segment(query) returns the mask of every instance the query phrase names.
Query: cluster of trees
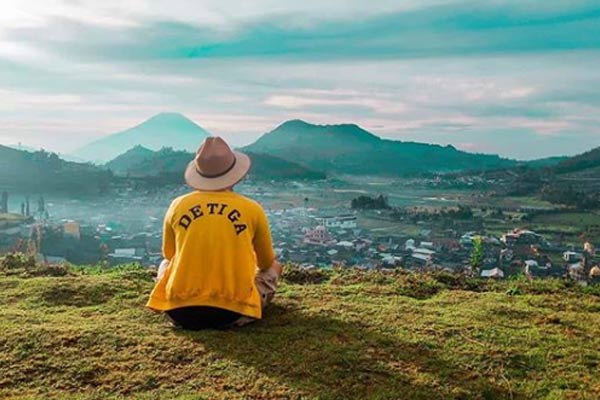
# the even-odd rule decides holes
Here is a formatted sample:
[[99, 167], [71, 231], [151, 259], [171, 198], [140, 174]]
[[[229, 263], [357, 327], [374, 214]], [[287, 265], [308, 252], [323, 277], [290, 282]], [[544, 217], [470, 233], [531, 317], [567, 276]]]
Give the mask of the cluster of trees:
[[574, 207], [579, 210], [587, 210], [600, 208], [600, 193], [591, 192], [587, 193], [575, 190], [572, 186], [565, 186], [549, 185], [542, 188], [541, 195], [542, 199], [554, 203]]
[[372, 210], [386, 210], [391, 209], [391, 206], [389, 205], [387, 197], [382, 195], [375, 197], [365, 196], [363, 195], [356, 198], [352, 199], [351, 204], [351, 209]]
[[40, 247], [39, 251], [48, 255], [55, 255], [64, 257], [71, 263], [84, 265], [87, 264], [95, 264], [99, 262], [102, 256], [102, 249], [100, 240], [90, 235], [82, 235], [81, 239], [76, 239], [65, 235], [62, 229], [54, 227], [44, 227], [39, 234]]
[[109, 187], [113, 174], [90, 164], [77, 163], [64, 161], [55, 154], [44, 151], [40, 151], [32, 153], [0, 146], [0, 186], [11, 188], [18, 188], [22, 191], [29, 192], [44, 192], [72, 194], [77, 195], [89, 193], [94, 194], [101, 193]]
[[560, 163], [555, 167], [555, 171], [560, 174], [580, 171], [591, 168], [600, 167], [600, 147], [599, 147], [582, 154], [565, 160]]
[[454, 219], [472, 219], [474, 215], [471, 207], [462, 205], [458, 205], [457, 209], [445, 209], [441, 211], [441, 215], [447, 217]]
[[518, 176], [508, 189], [505, 194], [509, 196], [527, 196], [537, 192], [538, 192], [543, 185], [548, 183], [550, 174], [546, 170], [542, 169], [520, 168], [515, 170]]

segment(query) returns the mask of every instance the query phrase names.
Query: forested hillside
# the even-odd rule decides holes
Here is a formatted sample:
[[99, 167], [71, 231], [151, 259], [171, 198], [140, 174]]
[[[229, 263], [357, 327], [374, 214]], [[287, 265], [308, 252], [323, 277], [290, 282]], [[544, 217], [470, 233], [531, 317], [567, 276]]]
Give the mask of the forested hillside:
[[64, 161], [55, 154], [43, 151], [33, 152], [22, 151], [0, 145], [0, 188], [15, 189], [22, 191], [74, 194], [92, 194], [99, 193], [106, 189], [112, 180], [112, 173], [90, 164], [77, 163]]

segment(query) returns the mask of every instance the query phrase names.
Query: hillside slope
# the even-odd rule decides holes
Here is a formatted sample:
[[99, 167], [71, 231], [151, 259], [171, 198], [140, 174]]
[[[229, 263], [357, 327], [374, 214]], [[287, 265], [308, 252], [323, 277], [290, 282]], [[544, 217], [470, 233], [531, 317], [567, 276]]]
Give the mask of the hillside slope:
[[503, 159], [495, 155], [474, 154], [460, 151], [451, 146], [444, 146], [421, 143], [405, 142], [382, 139], [354, 124], [330, 125], [315, 125], [299, 120], [292, 120], [282, 124], [244, 149], [252, 152], [271, 154], [300, 164], [321, 171], [363, 175], [407, 175], [426, 172], [445, 172], [472, 169], [496, 168], [517, 165], [516, 161]]
[[564, 399], [600, 398], [600, 386], [597, 373], [600, 362], [600, 320], [599, 291], [567, 286], [560, 281], [506, 282], [465, 281], [447, 274], [427, 275], [347, 271], [323, 274], [288, 270], [288, 278], [264, 320], [238, 330], [186, 332], [170, 328], [162, 317], [143, 308], [153, 283], [148, 271], [132, 268], [90, 273], [33, 267], [17, 270], [12, 267], [0, 273], [0, 397], [14, 399], [178, 398], [183, 399], [519, 399], [531, 398]]
[[140, 145], [137, 145], [105, 164], [106, 167], [119, 174], [124, 174], [142, 164], [146, 163], [147, 161], [155, 156], [155, 152], [154, 151]]
[[81, 194], [90, 193], [97, 194], [107, 187], [112, 177], [110, 173], [92, 165], [65, 161], [59, 158], [56, 154], [43, 151], [33, 152], [18, 150], [0, 145], [0, 188], [11, 190], [28, 191], [34, 193], [44, 192], [49, 193], [58, 193]]
[[564, 160], [557, 165], [553, 167], [554, 172], [560, 174], [577, 172], [593, 168], [600, 167], [600, 147], [598, 147], [582, 154], [571, 157]]
[[142, 146], [155, 151], [165, 147], [170, 147], [177, 150], [195, 151], [205, 138], [211, 135], [194, 122], [179, 113], [160, 113], [138, 125], [118, 133], [97, 140], [75, 151], [72, 156], [95, 162], [106, 162], [122, 154], [125, 149], [130, 149], [135, 146]]

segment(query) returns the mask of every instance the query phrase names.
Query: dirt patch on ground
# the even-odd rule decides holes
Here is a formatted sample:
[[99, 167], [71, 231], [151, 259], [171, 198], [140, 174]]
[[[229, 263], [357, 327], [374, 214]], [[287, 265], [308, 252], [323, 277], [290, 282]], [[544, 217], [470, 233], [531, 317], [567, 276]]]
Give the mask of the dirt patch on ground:
[[107, 302], [117, 294], [117, 288], [106, 283], [90, 285], [80, 282], [69, 282], [43, 288], [39, 295], [40, 300], [45, 304], [51, 306], [67, 306], [82, 307], [99, 305]]
[[304, 269], [294, 268], [292, 269], [286, 269], [284, 273], [283, 278], [286, 283], [295, 284], [299, 284], [303, 285], [308, 284], [318, 284], [323, 283], [329, 280], [328, 274], [321, 269], [312, 269], [308, 270]]

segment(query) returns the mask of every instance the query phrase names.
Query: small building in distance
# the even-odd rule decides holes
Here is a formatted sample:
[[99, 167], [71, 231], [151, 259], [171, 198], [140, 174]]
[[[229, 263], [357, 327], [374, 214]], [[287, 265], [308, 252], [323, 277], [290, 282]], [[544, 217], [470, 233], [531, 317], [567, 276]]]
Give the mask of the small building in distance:
[[428, 249], [420, 247], [421, 248], [416, 248], [412, 249], [412, 253], [411, 256], [412, 260], [418, 264], [422, 264], [423, 265], [433, 263], [435, 255], [435, 251]]
[[80, 224], [77, 222], [72, 220], [68, 220], [63, 223], [63, 231], [65, 236], [73, 238], [77, 240], [81, 240], [81, 231]]
[[326, 227], [321, 224], [313, 229], [307, 231], [304, 236], [303, 242], [306, 244], [325, 246], [334, 245], [336, 242], [329, 233]]
[[571, 251], [565, 251], [563, 254], [563, 258], [566, 262], [573, 263], [582, 260], [583, 256], [582, 254], [577, 252]]
[[581, 261], [576, 263], [568, 265], [567, 270], [569, 277], [574, 280], [581, 283], [585, 283], [587, 277], [585, 275], [585, 270], [584, 266]]
[[487, 269], [481, 270], [480, 275], [482, 277], [493, 278], [497, 279], [504, 278], [504, 271], [499, 268], [495, 267], [497, 268]]
[[146, 250], [142, 248], [116, 248], [112, 253], [108, 254], [108, 258], [115, 264], [135, 262], [142, 262], [146, 255]]
[[346, 214], [338, 216], [327, 216], [315, 217], [315, 220], [318, 224], [331, 229], [353, 229], [357, 227], [357, 217], [352, 214]]
[[516, 245], [536, 245], [546, 247], [550, 245], [548, 241], [541, 235], [536, 233], [530, 230], [520, 229], [516, 229], [502, 236], [501, 240], [508, 248], [512, 247]]

